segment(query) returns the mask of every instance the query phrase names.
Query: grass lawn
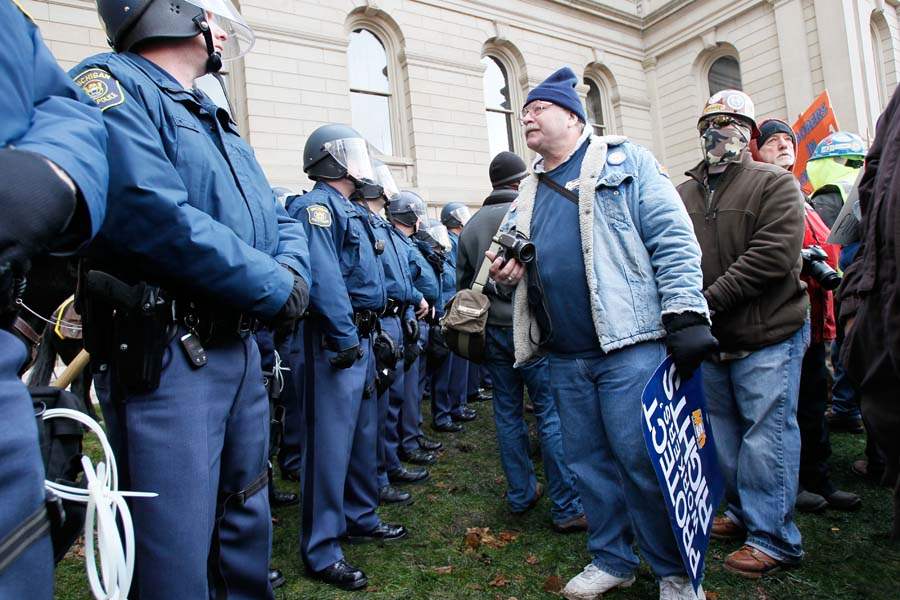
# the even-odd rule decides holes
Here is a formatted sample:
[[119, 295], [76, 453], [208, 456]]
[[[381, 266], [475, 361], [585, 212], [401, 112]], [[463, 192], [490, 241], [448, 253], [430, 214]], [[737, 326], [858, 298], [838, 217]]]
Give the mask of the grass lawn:
[[[423, 485], [412, 486], [416, 503], [404, 508], [381, 509], [383, 520], [405, 524], [412, 534], [407, 540], [381, 547], [375, 545], [345, 546], [347, 559], [367, 572], [370, 584], [363, 593], [343, 593], [304, 578], [298, 548], [299, 511], [295, 506], [275, 511], [273, 564], [284, 572], [289, 582], [275, 593], [280, 600], [357, 598], [388, 599], [451, 599], [474, 598], [494, 600], [558, 598], [557, 591], [589, 561], [584, 534], [561, 536], [550, 530], [549, 502], [545, 497], [534, 510], [522, 518], [508, 514], [503, 497], [505, 484], [498, 456], [489, 403], [478, 403], [479, 419], [466, 425], [466, 433], [440, 437], [446, 443], [440, 462], [431, 469], [432, 477]], [[861, 493], [865, 504], [859, 513], [828, 512], [820, 516], [798, 516], [807, 556], [801, 567], [754, 582], [728, 573], [720, 566], [725, 555], [739, 546], [713, 541], [708, 555], [705, 586], [709, 600], [863, 599], [900, 600], [900, 547], [886, 540], [891, 517], [889, 492], [855, 478], [849, 469], [850, 461], [863, 455], [864, 436], [833, 434], [833, 478], [840, 487]], [[57, 597], [66, 600], [90, 599], [83, 562], [73, 551], [57, 570]], [[656, 599], [659, 591], [649, 568], [641, 566], [635, 586], [611, 596], [618, 599]], [[488, 528], [490, 532], [473, 533], [466, 537], [470, 528]]]

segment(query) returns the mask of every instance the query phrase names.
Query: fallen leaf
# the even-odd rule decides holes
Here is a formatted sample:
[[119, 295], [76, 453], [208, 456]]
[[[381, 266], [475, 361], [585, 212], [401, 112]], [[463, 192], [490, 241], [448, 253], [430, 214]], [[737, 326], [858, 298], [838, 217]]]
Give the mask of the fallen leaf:
[[440, 489], [448, 489], [449, 485], [447, 483], [440, 481], [442, 482], [435, 482], [434, 486]]
[[719, 597], [717, 592], [704, 590], [705, 592], [706, 600], [719, 600]]
[[481, 544], [481, 535], [477, 528], [468, 528], [465, 537], [465, 545], [467, 551], [474, 551], [478, 549]]
[[562, 582], [559, 576], [554, 575], [547, 578], [543, 585], [543, 590], [550, 593], [556, 593], [562, 590]]
[[535, 565], [539, 563], [539, 561], [538, 557], [532, 554], [530, 554], [526, 557], [525, 562], [530, 565]]
[[505, 544], [513, 542], [519, 537], [519, 533], [512, 531], [505, 530], [500, 532], [499, 536], [499, 540]]
[[433, 568], [433, 570], [436, 574], [440, 575], [444, 575], [452, 573], [452, 565], [446, 565], [448, 566], [437, 567]]
[[839, 532], [841, 528], [833, 527], [831, 529], [832, 532]]
[[498, 485], [502, 485], [505, 483], [505, 479], [502, 477], [500, 476], [498, 476], [494, 478], [494, 483]]
[[488, 585], [496, 588], [504, 587], [508, 585], [508, 581], [502, 574], [498, 574]]
[[429, 501], [427, 502], [433, 503], [438, 501], [438, 496], [437, 496], [433, 494], [426, 495], [426, 499]]

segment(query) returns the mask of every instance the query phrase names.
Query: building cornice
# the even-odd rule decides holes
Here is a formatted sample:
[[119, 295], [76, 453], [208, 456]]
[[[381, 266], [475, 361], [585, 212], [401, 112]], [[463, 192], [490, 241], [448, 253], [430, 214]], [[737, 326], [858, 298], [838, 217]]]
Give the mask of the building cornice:
[[[706, 22], [702, 28], [698, 27], [699, 23], [695, 20], [687, 20], [683, 23], [678, 23], [678, 28], [667, 32], [666, 39], [645, 48], [645, 57], [657, 57], [694, 40], [699, 38], [705, 47], [709, 47], [710, 43], [714, 46], [717, 41], [715, 37], [715, 31], [718, 24], [738, 18], [743, 14], [761, 5], [771, 5], [770, 0], [733, 0], [727, 7], [715, 13], [713, 18]], [[656, 20], [653, 25], [658, 24], [661, 20]], [[642, 34], [646, 34], [648, 27]]]
[[349, 40], [341, 37], [328, 36], [311, 32], [298, 28], [291, 28], [278, 25], [271, 22], [251, 19], [247, 22], [258, 38], [285, 43], [324, 49], [345, 51], [349, 44]]

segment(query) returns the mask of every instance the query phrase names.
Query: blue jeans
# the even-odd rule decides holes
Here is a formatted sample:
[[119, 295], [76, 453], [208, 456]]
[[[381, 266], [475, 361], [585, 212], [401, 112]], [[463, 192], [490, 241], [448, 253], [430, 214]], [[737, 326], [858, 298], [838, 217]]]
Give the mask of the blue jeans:
[[803, 556], [801, 535], [792, 517], [798, 488], [801, 440], [797, 419], [799, 384], [802, 360], [809, 343], [810, 330], [808, 322], [788, 339], [753, 352], [745, 358], [721, 363], [705, 362], [703, 366], [704, 384], [708, 410], [715, 437], [718, 460], [724, 477], [728, 517], [748, 530], [747, 543], [782, 562], [798, 562]]
[[507, 500], [512, 511], [517, 512], [524, 510], [535, 495], [537, 482], [533, 465], [529, 457], [528, 431], [523, 412], [523, 393], [525, 385], [534, 406], [540, 434], [544, 468], [548, 483], [548, 493], [552, 502], [551, 515], [554, 522], [561, 523], [581, 514], [583, 509], [575, 487], [574, 475], [564, 462], [559, 416], [550, 388], [549, 368], [545, 357], [513, 369], [514, 362], [512, 328], [489, 326], [486, 331], [486, 355], [485, 366], [494, 383], [493, 406], [501, 462], [507, 479]]
[[617, 577], [629, 577], [640, 563], [632, 547], [635, 536], [645, 559], [658, 577], [686, 574], [669, 521], [659, 484], [644, 443], [641, 419], [641, 396], [643, 388], [665, 356], [664, 346], [657, 342], [645, 342], [593, 358], [576, 358], [550, 354], [549, 359], [551, 388], [559, 411], [566, 462], [576, 475], [578, 491], [589, 523], [588, 548], [597, 567]]

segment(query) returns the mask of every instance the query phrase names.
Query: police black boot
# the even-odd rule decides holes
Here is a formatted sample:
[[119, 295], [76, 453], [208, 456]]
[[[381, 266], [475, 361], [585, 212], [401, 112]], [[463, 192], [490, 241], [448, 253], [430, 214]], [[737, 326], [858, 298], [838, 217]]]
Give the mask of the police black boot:
[[461, 432], [465, 429], [461, 424], [453, 422], [451, 419], [446, 422], [442, 423], [433, 423], [431, 427], [435, 432], [454, 433]]
[[398, 453], [400, 460], [413, 464], [426, 466], [433, 464], [437, 461], [437, 457], [434, 454], [421, 449], [417, 448], [409, 452], [404, 451], [401, 447]]
[[268, 488], [269, 502], [271, 507], [279, 507], [290, 506], [299, 504], [299, 495], [292, 493], [279, 491], [276, 487], [274, 481], [273, 468], [270, 466], [268, 470]]
[[423, 468], [407, 468], [401, 467], [388, 472], [388, 478], [391, 484], [409, 484], [424, 482], [430, 475], [428, 470]]
[[463, 422], [475, 420], [477, 418], [477, 414], [472, 408], [465, 407], [457, 413], [451, 414], [451, 419], [455, 422]]
[[431, 440], [422, 435], [417, 438], [418, 446], [422, 449], [426, 451], [433, 452], [439, 450], [443, 447], [443, 443], [439, 441]]
[[369, 532], [361, 533], [348, 533], [347, 538], [348, 542], [355, 544], [373, 542], [386, 542], [399, 540], [407, 537], [408, 533], [406, 529], [401, 525], [395, 525], [381, 522], [378, 526]]
[[403, 506], [411, 504], [413, 501], [411, 493], [394, 487], [390, 485], [386, 485], [380, 489], [379, 496], [380, 504], [391, 504]]
[[342, 559], [321, 571], [311, 572], [311, 576], [316, 579], [344, 590], [352, 591], [361, 589], [367, 586], [368, 580], [364, 572]]
[[282, 586], [286, 583], [286, 579], [281, 571], [277, 569], [270, 568], [268, 575], [269, 582], [273, 590], [278, 588]]

